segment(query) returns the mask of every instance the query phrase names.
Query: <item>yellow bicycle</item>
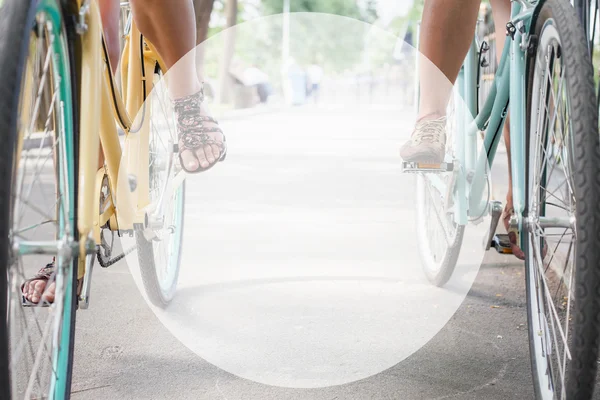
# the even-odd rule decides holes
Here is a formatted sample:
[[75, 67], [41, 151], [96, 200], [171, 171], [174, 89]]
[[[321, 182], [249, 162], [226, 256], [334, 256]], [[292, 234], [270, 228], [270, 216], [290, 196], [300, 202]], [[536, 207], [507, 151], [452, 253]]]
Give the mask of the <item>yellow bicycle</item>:
[[[145, 40], [129, 16], [127, 3], [123, 3], [125, 19], [124, 47], [118, 80], [112, 73], [103, 38], [98, 7], [94, 0], [0, 0], [0, 74], [4, 82], [0, 91], [0, 237], [9, 238], [5, 246], [0, 246], [0, 263], [6, 270], [0, 276], [0, 304], [0, 398], [68, 398], [70, 393], [76, 309], [88, 307], [92, 267], [96, 258], [103, 267], [125, 256], [112, 254], [113, 235], [135, 236], [141, 274], [149, 299], [158, 306], [166, 306], [173, 296], [179, 271], [184, 209], [184, 174], [179, 164], [173, 108], [163, 84], [156, 85], [166, 67], [152, 45]], [[35, 273], [53, 257], [55, 272], [46, 284], [55, 286], [55, 298], [26, 308], [20, 291], [22, 282]], [[100, 149], [104, 155], [103, 165], [99, 166]]]

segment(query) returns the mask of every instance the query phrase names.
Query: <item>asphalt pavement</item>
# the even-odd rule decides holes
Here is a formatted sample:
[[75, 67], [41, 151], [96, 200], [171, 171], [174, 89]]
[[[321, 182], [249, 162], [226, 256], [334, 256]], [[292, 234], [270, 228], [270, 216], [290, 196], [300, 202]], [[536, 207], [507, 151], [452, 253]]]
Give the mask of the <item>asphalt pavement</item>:
[[[488, 251], [468, 294], [443, 328], [415, 353], [370, 376], [346, 383], [316, 388], [296, 388], [270, 385], [240, 376], [252, 376], [252, 370], [231, 374], [232, 355], [238, 354], [240, 363], [247, 362], [244, 356], [262, 347], [244, 349], [238, 337], [225, 337], [230, 323], [249, 314], [258, 319], [254, 306], [265, 286], [258, 285], [236, 292], [222, 281], [243, 282], [253, 279], [285, 279], [289, 267], [289, 276], [318, 276], [320, 268], [329, 268], [334, 277], [349, 269], [356, 276], [365, 276], [364, 267], [379, 279], [395, 259], [414, 260], [417, 254], [413, 238], [401, 236], [410, 229], [402, 225], [414, 210], [414, 189], [401, 183], [413, 178], [397, 178], [401, 167], [396, 149], [410, 133], [411, 117], [407, 112], [392, 107], [347, 109], [307, 107], [291, 110], [282, 110], [222, 122], [230, 143], [228, 160], [203, 176], [189, 177], [181, 288], [170, 311], [162, 314], [148, 306], [125, 262], [94, 272], [90, 310], [78, 312], [72, 399], [207, 399], [243, 400], [465, 399], [533, 399], [527, 340], [523, 263], [513, 257]], [[188, 314], [192, 330], [196, 328], [198, 347], [179, 335], [179, 339], [161, 322], [173, 315], [184, 320]], [[495, 198], [503, 201], [506, 189], [506, 158], [501, 148], [493, 172]], [[374, 331], [373, 347], [388, 345], [382, 338], [401, 340], [407, 327], [390, 324], [388, 329]], [[213, 347], [206, 353], [212, 364], [189, 349], [202, 347], [204, 343], [235, 343], [239, 349]], [[328, 286], [328, 308], [347, 312]], [[294, 315], [287, 302], [280, 301], [272, 315]], [[337, 325], [341, 344], [349, 337], [348, 326]], [[269, 290], [286, 290], [285, 282], [269, 281]], [[299, 281], [294, 288], [297, 294], [313, 283]], [[275, 364], [264, 382], [281, 372]], [[395, 304], [391, 301], [382, 307], [393, 311]], [[355, 214], [356, 224], [344, 223]], [[377, 254], [377, 262], [369, 263], [371, 255]], [[212, 316], [203, 326], [202, 315]]]

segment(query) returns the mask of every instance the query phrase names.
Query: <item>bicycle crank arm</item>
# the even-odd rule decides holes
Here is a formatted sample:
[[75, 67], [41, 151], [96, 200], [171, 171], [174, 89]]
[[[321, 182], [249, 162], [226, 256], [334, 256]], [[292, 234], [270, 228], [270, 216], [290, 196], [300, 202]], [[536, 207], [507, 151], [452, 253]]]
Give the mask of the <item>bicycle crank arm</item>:
[[96, 258], [96, 254], [95, 253], [91, 254], [86, 254], [86, 269], [82, 284], [81, 291], [79, 295], [79, 309], [88, 309], [89, 305], [90, 294], [91, 288], [91, 280], [95, 258]]
[[489, 250], [492, 246], [495, 235], [497, 228], [502, 212], [503, 208], [502, 206], [502, 202], [498, 201], [490, 201], [489, 206], [491, 215], [491, 219], [489, 231], [486, 237], [485, 250]]
[[104, 259], [100, 249], [101, 246], [97, 246], [95, 251], [92, 253], [88, 253], [86, 257], [86, 266], [80, 295], [79, 296], [79, 309], [88, 309], [90, 300], [91, 284], [92, 273], [96, 258], [102, 268], [107, 268], [121, 260], [138, 248], [136, 244], [119, 255], [114, 257], [109, 257], [108, 259]]

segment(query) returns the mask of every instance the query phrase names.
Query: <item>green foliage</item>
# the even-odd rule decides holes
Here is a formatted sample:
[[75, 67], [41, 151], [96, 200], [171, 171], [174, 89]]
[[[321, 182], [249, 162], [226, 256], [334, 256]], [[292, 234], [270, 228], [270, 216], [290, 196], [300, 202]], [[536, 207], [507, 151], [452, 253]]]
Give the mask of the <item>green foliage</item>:
[[[378, 18], [377, 13], [377, 4], [376, 0], [367, 0], [364, 8], [359, 7], [356, 0], [290, 0], [290, 12], [314, 12], [325, 13], [343, 16], [360, 20], [366, 22], [373, 22]], [[283, 0], [262, 0], [262, 6], [264, 11], [264, 15], [283, 13]]]
[[[338, 71], [348, 68], [360, 60], [364, 37], [367, 26], [358, 22], [371, 23], [378, 19], [377, 10], [377, 0], [363, 0], [360, 6], [356, 0], [290, 0], [290, 13], [314, 13], [331, 14], [327, 16], [319, 15], [311, 16], [304, 14], [292, 14], [290, 30], [290, 53], [297, 63], [301, 65], [307, 65], [313, 63], [319, 63], [331, 72]], [[280, 22], [275, 20], [282, 18], [275, 15], [283, 12], [283, 0], [261, 0], [261, 15], [270, 16], [271, 33], [264, 36], [275, 40], [267, 40], [261, 47], [260, 55], [267, 59], [279, 58], [281, 53], [281, 34], [277, 30], [282, 28]], [[335, 18], [341, 16], [349, 19]]]
[[411, 8], [406, 15], [394, 18], [390, 23], [387, 28], [388, 31], [397, 35], [404, 34], [404, 30], [407, 29], [411, 31], [413, 35], [413, 40], [415, 39], [416, 31], [416, 27], [417, 23], [421, 21], [424, 5], [424, 0], [414, 0], [413, 4]]
[[[377, 10], [377, 0], [361, 0], [360, 4], [355, 0], [290, 0], [290, 54], [300, 66], [305, 67], [313, 63], [318, 63], [330, 74], [341, 73], [346, 70], [353, 69], [365, 59], [365, 43], [372, 23], [378, 19]], [[282, 53], [283, 13], [283, 0], [262, 0], [258, 2], [248, 2], [238, 0], [239, 7], [238, 20], [239, 25], [235, 29], [236, 50], [232, 67], [256, 65], [276, 80], [282, 73], [281, 57]], [[219, 63], [223, 53], [220, 33], [223, 29], [225, 4], [226, 0], [215, 0], [213, 22], [209, 30], [209, 37], [213, 36], [206, 45], [205, 73], [210, 77], [216, 77], [219, 70]], [[249, 15], [250, 21], [242, 20]], [[246, 6], [250, 12], [244, 13]], [[257, 16], [263, 16], [258, 19], [251, 19]]]
[[422, 17], [424, 5], [424, 0], [415, 0], [412, 7], [405, 17], [406, 21], [410, 21], [412, 22], [416, 21], [420, 21]]

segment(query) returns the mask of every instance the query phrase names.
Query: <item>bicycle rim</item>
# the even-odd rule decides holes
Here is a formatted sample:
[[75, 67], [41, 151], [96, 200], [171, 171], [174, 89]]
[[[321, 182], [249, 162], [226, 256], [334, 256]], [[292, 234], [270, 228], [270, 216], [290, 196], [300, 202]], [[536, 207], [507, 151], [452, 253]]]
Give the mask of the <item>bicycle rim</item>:
[[[586, 50], [570, 41], [576, 32], [559, 35], [559, 27], [571, 26], [569, 19], [577, 20], [572, 9], [563, 10], [553, 2], [551, 16], [543, 20], [535, 63], [531, 66], [533, 79], [530, 91], [530, 128], [528, 138], [527, 204], [524, 249], [526, 253], [528, 313], [533, 373], [537, 396], [542, 399], [558, 399], [585, 398], [593, 392], [593, 383], [586, 377], [595, 375], [595, 356], [597, 349], [592, 342], [588, 342], [584, 332], [590, 329], [597, 331], [596, 320], [590, 320], [585, 307], [591, 306], [593, 313], [598, 299], [587, 298], [581, 293], [590, 292], [589, 287], [597, 284], [597, 273], [582, 275], [582, 268], [595, 268], [586, 266], [595, 255], [588, 253], [597, 249], [579, 247], [589, 232], [581, 229], [580, 224], [594, 224], [594, 209], [587, 209], [585, 197], [597, 190], [596, 183], [590, 182], [585, 175], [596, 162], [593, 152], [582, 156], [581, 148], [597, 146], [597, 138], [587, 139], [586, 107], [582, 112], [581, 99], [587, 101], [586, 92], [594, 88], [581, 75], [587, 70], [578, 71], [574, 66], [588, 62]], [[561, 18], [559, 25], [554, 18]], [[582, 217], [591, 219], [582, 222]], [[563, 48], [563, 38], [567, 41]]]
[[[446, 199], [448, 195], [453, 196], [454, 187], [450, 188], [447, 186], [452, 185], [452, 176], [453, 172], [448, 173], [436, 173], [430, 174], [422, 173], [417, 176], [416, 199], [417, 236], [420, 255], [423, 271], [431, 283], [438, 286], [442, 286], [449, 280], [454, 269], [459, 255], [465, 226], [457, 224], [454, 218], [454, 212], [453, 199]], [[448, 107], [448, 120], [446, 129], [447, 135], [446, 153], [450, 158], [454, 157], [453, 147], [455, 126], [454, 115], [455, 102], [451, 101]]]
[[[69, 397], [72, 362], [75, 286], [74, 282], [75, 270], [70, 248], [74, 230], [74, 202], [73, 135], [70, 75], [67, 48], [60, 11], [56, 2], [48, 0], [38, 3], [27, 47], [28, 55], [25, 61], [18, 107], [18, 117], [12, 179], [9, 245], [12, 251], [8, 264], [8, 302], [7, 319], [9, 339], [9, 367], [12, 399], [40, 398], [61, 399]], [[52, 255], [36, 256], [28, 248], [31, 241], [44, 244], [48, 252], [56, 245], [56, 273], [47, 284], [55, 285], [55, 298], [48, 307], [38, 306], [22, 307], [21, 284], [27, 279], [35, 275], [39, 269], [52, 260]]]
[[185, 195], [185, 182], [177, 183], [177, 179], [183, 177], [175, 144], [177, 143], [177, 129], [169, 94], [161, 72], [155, 73], [155, 85], [148, 99], [150, 103], [149, 162], [149, 196], [151, 208], [155, 210], [159, 208], [164, 211], [158, 216], [160, 220], [156, 227], [138, 236], [138, 249], [143, 279], [147, 293], [152, 302], [160, 306], [166, 305], [173, 297], [178, 278], [181, 252]]
[[[564, 398], [566, 394], [566, 370], [571, 357], [569, 350], [570, 329], [569, 322], [573, 306], [572, 285], [575, 273], [573, 256], [576, 242], [573, 228], [543, 228], [537, 225], [529, 233], [527, 238], [530, 250], [527, 255], [527, 263], [530, 269], [533, 308], [538, 311], [530, 321], [533, 331], [539, 333], [540, 339], [535, 342], [535, 354], [538, 359], [536, 372], [541, 382], [541, 394], [543, 399]], [[572, 146], [570, 132], [561, 132], [569, 115], [561, 115], [561, 105], [564, 100], [564, 70], [557, 55], [561, 45], [557, 30], [549, 26], [541, 37], [540, 48], [545, 47], [546, 65], [538, 65], [534, 73], [533, 96], [532, 103], [544, 108], [539, 112], [534, 133], [530, 138], [530, 153], [529, 192], [529, 217], [536, 219], [542, 216], [566, 214], [574, 218], [575, 206], [572, 180], [566, 173], [571, 160]], [[543, 252], [544, 244], [551, 249], [548, 261], [544, 262]], [[564, 258], [563, 262], [557, 262], [559, 257]]]

